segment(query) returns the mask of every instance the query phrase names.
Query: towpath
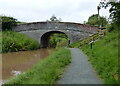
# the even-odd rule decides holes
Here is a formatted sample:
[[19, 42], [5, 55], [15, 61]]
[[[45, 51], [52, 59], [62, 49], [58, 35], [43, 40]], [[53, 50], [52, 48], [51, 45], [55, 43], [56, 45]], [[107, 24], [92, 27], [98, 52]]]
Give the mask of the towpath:
[[101, 84], [103, 83], [102, 80], [99, 79], [91, 64], [88, 62], [88, 58], [80, 49], [76, 48], [70, 48], [70, 49], [72, 56], [72, 61], [71, 63], [66, 70], [63, 75], [63, 79], [62, 77], [60, 80], [59, 79], [57, 83], [60, 84]]

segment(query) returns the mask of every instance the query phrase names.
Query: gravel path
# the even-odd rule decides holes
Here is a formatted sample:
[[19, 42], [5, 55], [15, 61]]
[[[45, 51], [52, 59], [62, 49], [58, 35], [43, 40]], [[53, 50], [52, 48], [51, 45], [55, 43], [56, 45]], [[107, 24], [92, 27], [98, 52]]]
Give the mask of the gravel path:
[[87, 57], [80, 49], [76, 48], [70, 48], [70, 50], [72, 54], [72, 62], [68, 68], [68, 70], [67, 68], [63, 75], [63, 78], [58, 81], [57, 83], [60, 84], [101, 84], [103, 83], [98, 77], [96, 74], [97, 73], [93, 71], [95, 70], [93, 69], [91, 64], [88, 62]]

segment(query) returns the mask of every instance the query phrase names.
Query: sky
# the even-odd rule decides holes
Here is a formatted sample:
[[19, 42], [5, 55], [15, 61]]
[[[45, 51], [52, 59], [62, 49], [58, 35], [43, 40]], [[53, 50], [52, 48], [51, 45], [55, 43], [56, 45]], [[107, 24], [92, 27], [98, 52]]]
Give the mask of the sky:
[[[55, 15], [58, 19], [61, 18], [63, 22], [70, 22], [83, 23], [83, 22], [88, 20], [89, 16], [94, 15], [92, 14], [97, 14], [97, 6], [100, 4], [98, 3], [102, 0], [0, 0], [0, 15], [4, 15], [13, 17], [17, 19], [22, 22], [37, 22], [49, 20], [52, 15]], [[100, 16], [104, 16], [108, 17], [109, 15], [109, 11], [107, 9], [103, 9], [103, 7], [100, 11]]]

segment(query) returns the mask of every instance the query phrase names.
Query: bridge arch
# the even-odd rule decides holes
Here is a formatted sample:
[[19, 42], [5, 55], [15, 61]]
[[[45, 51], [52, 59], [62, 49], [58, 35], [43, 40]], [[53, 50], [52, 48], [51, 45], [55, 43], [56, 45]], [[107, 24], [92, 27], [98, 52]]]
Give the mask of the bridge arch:
[[58, 33], [64, 34], [69, 38], [70, 38], [69, 35], [64, 32], [60, 31], [49, 31], [45, 33], [42, 35], [41, 34], [40, 40], [41, 48], [47, 48], [49, 45], [50, 36], [55, 33], [56, 33], [60, 34]]

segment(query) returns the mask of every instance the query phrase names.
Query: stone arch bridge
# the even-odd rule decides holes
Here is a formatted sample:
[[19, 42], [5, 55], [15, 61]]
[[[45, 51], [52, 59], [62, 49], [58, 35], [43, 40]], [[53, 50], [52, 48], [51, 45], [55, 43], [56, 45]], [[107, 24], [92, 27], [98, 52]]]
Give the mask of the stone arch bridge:
[[78, 23], [66, 22], [33, 22], [31, 23], [19, 24], [16, 26], [12, 28], [12, 30], [18, 32], [23, 33], [28, 36], [31, 37], [36, 40], [40, 43], [41, 43], [41, 47], [45, 48], [48, 47], [49, 43], [49, 38], [51, 34], [56, 33], [62, 33], [67, 35], [70, 40], [70, 43], [72, 43], [81, 39], [85, 37], [95, 33], [98, 32], [98, 27], [94, 26], [90, 26]]

